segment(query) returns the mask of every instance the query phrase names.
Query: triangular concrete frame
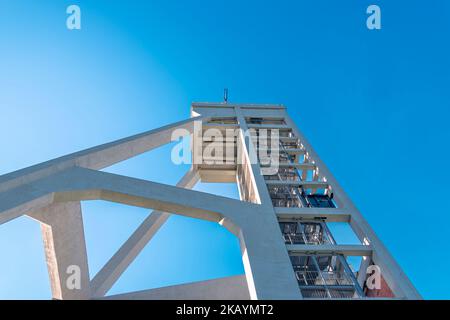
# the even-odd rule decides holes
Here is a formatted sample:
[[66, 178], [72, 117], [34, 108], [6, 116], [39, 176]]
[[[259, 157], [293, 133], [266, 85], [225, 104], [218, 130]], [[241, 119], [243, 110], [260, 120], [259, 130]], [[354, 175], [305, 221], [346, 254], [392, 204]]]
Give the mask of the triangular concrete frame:
[[[395, 298], [420, 299], [420, 295], [327, 167], [289, 116], [283, 105], [268, 105], [209, 103], [193, 103], [191, 111], [192, 118], [163, 127], [56, 159], [5, 175], [0, 176], [0, 224], [26, 214], [40, 221], [42, 230], [53, 298], [60, 299], [303, 299], [288, 252], [303, 255], [354, 255], [367, 257], [360, 267], [367, 267], [371, 262], [379, 266], [385, 283]], [[165, 211], [219, 223], [239, 238], [245, 275], [123, 294], [111, 297], [104, 296], [169, 216]], [[105, 200], [154, 210], [92, 280], [89, 275], [80, 200]], [[112, 165], [171, 142], [172, 132], [177, 129], [193, 137], [193, 165], [176, 187], [99, 171]], [[250, 128], [292, 130], [294, 140], [301, 142], [301, 147], [286, 151], [302, 154], [309, 160], [305, 163], [289, 164], [314, 171], [313, 181], [266, 181], [259, 163], [250, 161], [252, 143], [244, 136]], [[349, 223], [362, 244], [358, 245], [295, 244], [286, 245], [281, 236], [278, 219], [324, 219]], [[197, 165], [195, 160], [202, 151], [203, 136], [197, 136], [196, 122], [208, 126], [237, 129], [239, 133], [236, 141], [242, 162], [236, 161], [236, 168], [232, 170], [221, 170], [219, 178], [214, 170]], [[333, 193], [337, 208], [274, 206], [267, 187], [271, 184], [281, 185], [294, 183], [313, 190], [325, 188]], [[205, 181], [226, 182], [239, 179], [240, 197], [250, 202], [242, 201], [190, 190], [200, 178]], [[246, 117], [265, 117], [282, 118], [285, 123], [267, 125], [247, 122]], [[73, 290], [70, 283], [73, 266], [80, 268], [80, 289]], [[213, 122], [221, 117], [234, 117], [235, 124], [218, 124]], [[364, 282], [367, 275], [362, 272], [356, 281]]]
[[[171, 186], [98, 171], [99, 170], [171, 142], [171, 134], [173, 130], [183, 128], [192, 134], [194, 121], [201, 120], [200, 116], [154, 130], [66, 156], [8, 174], [0, 177], [0, 224], [4, 223], [25, 214], [41, 222], [53, 299], [85, 299], [100, 298], [104, 296], [169, 216], [168, 212], [219, 223], [240, 238], [244, 259], [248, 261], [249, 250], [256, 249], [258, 242], [264, 242], [267, 237], [253, 230], [260, 205], [190, 190], [199, 180], [198, 172], [192, 167], [176, 186]], [[89, 275], [80, 202], [84, 200], [105, 200], [154, 210], [98, 273], [93, 279], [89, 279]], [[251, 273], [246, 276], [231, 277], [209, 281], [157, 289], [141, 292], [137, 296], [141, 298], [172, 298], [185, 299], [194, 298], [241, 299], [257, 298]], [[72, 265], [79, 266], [81, 273], [81, 289], [68, 289], [67, 282], [71, 274], [67, 272]], [[136, 297], [136, 293], [124, 294], [121, 298]]]

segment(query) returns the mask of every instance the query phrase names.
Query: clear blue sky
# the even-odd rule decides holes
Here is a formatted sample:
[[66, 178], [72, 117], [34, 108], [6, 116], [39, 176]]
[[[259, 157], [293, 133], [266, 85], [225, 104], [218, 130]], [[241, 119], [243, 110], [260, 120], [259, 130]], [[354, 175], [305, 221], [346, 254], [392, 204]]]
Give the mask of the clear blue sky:
[[[421, 1], [350, 0], [344, 1], [105, 1], [50, 1], [0, 0], [0, 175], [52, 158], [187, 118], [191, 101], [221, 101], [223, 87], [230, 87], [230, 99], [235, 102], [283, 103], [367, 219], [425, 298], [450, 298], [448, 277], [449, 265], [450, 202], [445, 200], [450, 192], [449, 178], [450, 54], [450, 4], [447, 0]], [[109, 293], [116, 293], [243, 273], [237, 241], [228, 232], [213, 224], [174, 216]], [[50, 298], [50, 293], [38, 223], [26, 217], [0, 226], [0, 298]], [[146, 215], [146, 210], [99, 202], [83, 204], [90, 270], [93, 276]], [[174, 185], [186, 169], [170, 164], [170, 145], [151, 153], [114, 167], [110, 171]], [[77, 3], [82, 9], [82, 31], [68, 31], [65, 26], [66, 6]], [[367, 5], [377, 3], [382, 9], [382, 31], [369, 31], [365, 25]], [[210, 191], [236, 197], [236, 187], [218, 185]]]

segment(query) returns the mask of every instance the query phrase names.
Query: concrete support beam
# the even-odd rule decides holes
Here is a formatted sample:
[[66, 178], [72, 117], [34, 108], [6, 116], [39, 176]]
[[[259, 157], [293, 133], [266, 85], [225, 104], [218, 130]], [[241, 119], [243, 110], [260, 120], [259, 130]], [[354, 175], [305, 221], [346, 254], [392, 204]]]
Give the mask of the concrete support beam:
[[47, 207], [53, 203], [53, 194], [51, 193], [36, 191], [33, 196], [28, 195], [24, 189], [25, 188], [17, 188], [17, 192], [6, 192], [0, 193], [0, 225], [21, 216], [26, 213], [34, 210]]
[[[66, 203], [54, 204], [43, 210], [29, 213], [29, 216], [41, 222], [41, 227], [49, 276], [51, 285], [52, 295], [54, 299], [67, 299], [71, 300], [84, 299], [89, 299], [91, 296], [89, 278], [89, 273], [81, 208], [80, 202], [68, 202]], [[77, 282], [76, 275], [80, 275]]]
[[[227, 156], [226, 153], [223, 153], [223, 156], [202, 156], [201, 161], [196, 162], [200, 165], [205, 166], [222, 166], [231, 165], [235, 166], [236, 164], [236, 157], [234, 156]], [[196, 158], [199, 159], [201, 158]]]
[[172, 132], [176, 129], [185, 129], [187, 133], [192, 133], [194, 129], [194, 121], [203, 119], [203, 117], [192, 118], [139, 134], [115, 141], [81, 151], [58, 158], [33, 166], [0, 176], [0, 193], [40, 179], [68, 169], [69, 168], [76, 166], [99, 170], [151, 150], [160, 146], [171, 142], [171, 138]]
[[330, 185], [330, 184], [326, 182], [312, 181], [293, 181], [273, 180], [266, 180], [266, 184], [269, 185], [290, 186], [301, 186], [306, 189], [310, 188], [315, 189], [313, 188], [320, 189], [327, 189]]
[[[25, 205], [36, 197], [40, 197], [53, 193], [53, 202], [60, 202], [90, 200], [102, 200], [120, 203], [140, 207], [154, 209], [165, 212], [171, 212], [195, 218], [218, 222], [223, 218], [222, 212], [233, 217], [239, 216], [237, 209], [250, 209], [258, 206], [253, 204], [211, 194], [143, 180], [98, 171], [76, 167], [11, 191], [5, 193], [15, 199], [16, 205]], [[4, 213], [0, 209], [0, 216]]]
[[290, 129], [290, 127], [286, 125], [265, 124], [247, 124], [248, 128], [259, 129], [268, 129], [266, 130], [276, 129], [280, 130], [281, 129]]
[[288, 143], [296, 143], [300, 140], [296, 137], [287, 137], [281, 136], [280, 139], [281, 142]]
[[275, 219], [267, 224], [267, 220], [271, 220], [271, 216], [265, 216], [261, 215], [250, 215], [254, 222], [249, 222], [246, 229], [244, 229], [240, 237], [243, 261], [245, 271], [251, 299], [256, 300], [276, 300], [280, 299], [293, 300], [301, 299], [301, 293], [298, 286], [286, 248], [284, 244], [278, 224]]
[[326, 177], [327, 180], [333, 188], [334, 198], [339, 208], [348, 210], [351, 215], [350, 224], [362, 243], [370, 244], [373, 249], [373, 261], [381, 268], [382, 275], [397, 298], [417, 299], [421, 299], [420, 295], [403, 271], [361, 214], [330, 171], [303, 134], [297, 127], [290, 117], [286, 113], [286, 123], [293, 128], [293, 132], [300, 140], [302, 144], [308, 152], [309, 158], [313, 159], [315, 163], [320, 169], [320, 178]]
[[[202, 128], [203, 130], [212, 129], [217, 129], [223, 131], [224, 133], [226, 129], [237, 129], [240, 127], [236, 124], [227, 124], [209, 123], [205, 122], [202, 124]], [[225, 135], [224, 136], [225, 138]]]
[[[239, 224], [242, 230], [240, 237], [241, 248], [244, 266], [251, 299], [299, 299], [302, 297], [292, 267], [291, 263], [284, 244], [268, 190], [264, 178], [261, 174], [261, 168], [258, 163], [253, 163], [248, 166], [251, 177], [252, 188], [256, 188], [259, 195], [261, 204], [257, 210], [252, 210], [250, 214], [240, 215]], [[254, 146], [250, 138], [245, 139], [243, 134], [248, 128], [245, 118], [241, 109], [236, 106], [236, 115], [241, 128], [240, 137], [238, 141], [241, 145], [244, 156], [248, 159], [250, 152]]]
[[275, 211], [277, 216], [280, 220], [310, 220], [319, 219], [324, 220], [327, 222], [350, 222], [350, 214], [346, 210], [337, 208], [293, 208], [279, 207], [275, 207]]
[[347, 256], [372, 256], [372, 247], [363, 245], [314, 245], [291, 245], [286, 245], [288, 251], [297, 254], [321, 254], [325, 255], [329, 254], [332, 255], [337, 254], [341, 254]]
[[[127, 268], [134, 260], [167, 220], [170, 216], [170, 213], [155, 211], [153, 211], [141, 224], [129, 238], [97, 274], [93, 279], [91, 283], [92, 291], [93, 296], [98, 297], [104, 296], [116, 282]], [[199, 181], [199, 174], [191, 168], [182, 179], [178, 182], [177, 186], [180, 187], [190, 189]]]
[[233, 109], [237, 108], [248, 109], [262, 110], [267, 109], [284, 110], [285, 106], [281, 104], [254, 104], [244, 103], [246, 104], [240, 103], [222, 103], [200, 102], [194, 102], [192, 103], [192, 107], [193, 109], [202, 108], [219, 108], [217, 109], [224, 108]]
[[215, 170], [199, 169], [199, 174], [202, 182], [209, 183], [235, 183], [236, 181], [236, 170]]
[[230, 277], [190, 283], [141, 291], [133, 292], [111, 296], [103, 298], [109, 300], [186, 300], [249, 300], [249, 295], [245, 275], [239, 275]]
[[362, 242], [370, 244], [374, 249], [372, 260], [374, 264], [380, 267], [382, 277], [387, 283], [391, 290], [397, 298], [416, 299], [422, 299], [421, 295], [409, 280], [400, 267], [390, 254], [387, 249], [378, 238], [365, 220], [360, 214], [352, 214], [350, 224], [355, 233]]
[[316, 170], [317, 166], [315, 164], [311, 163], [297, 163], [293, 164], [287, 163], [280, 163], [279, 166], [281, 168], [296, 168], [302, 170]]

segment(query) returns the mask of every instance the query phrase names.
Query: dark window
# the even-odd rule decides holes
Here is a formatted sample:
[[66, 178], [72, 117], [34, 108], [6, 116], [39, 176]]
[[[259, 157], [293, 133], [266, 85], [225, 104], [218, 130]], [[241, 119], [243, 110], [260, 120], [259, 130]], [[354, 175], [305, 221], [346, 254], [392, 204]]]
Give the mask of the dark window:
[[324, 208], [334, 208], [336, 207], [333, 201], [329, 196], [325, 195], [309, 195], [308, 194], [307, 199], [311, 207]]

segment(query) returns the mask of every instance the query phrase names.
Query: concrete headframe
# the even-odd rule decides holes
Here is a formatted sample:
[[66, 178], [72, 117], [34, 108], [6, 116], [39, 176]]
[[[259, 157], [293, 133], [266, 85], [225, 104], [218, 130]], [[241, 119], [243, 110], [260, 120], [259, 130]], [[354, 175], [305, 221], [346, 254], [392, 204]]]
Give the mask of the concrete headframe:
[[[176, 186], [167, 185], [104, 172], [100, 170], [171, 142], [173, 130], [180, 129], [195, 138], [195, 121], [207, 122], [211, 115], [192, 112], [192, 118], [140, 134], [75, 153], [8, 174], [0, 176], [0, 225], [25, 214], [40, 222], [41, 226], [53, 299], [302, 299], [285, 245], [281, 239], [277, 216], [294, 214], [303, 217], [318, 215], [337, 221], [348, 221], [362, 239], [369, 239], [361, 246], [295, 246], [303, 252], [328, 252], [371, 256], [383, 267], [384, 275], [395, 295], [410, 298], [420, 298], [420, 296], [321, 161], [299, 131], [295, 129], [303, 144], [316, 161], [303, 165], [318, 167], [332, 185], [342, 205], [341, 209], [308, 211], [301, 208], [294, 212], [288, 208], [274, 209], [266, 191], [262, 175], [253, 173], [260, 170], [260, 166], [246, 163], [250, 187], [257, 195], [258, 201], [242, 201], [191, 190], [200, 179], [207, 179], [212, 170], [201, 170], [194, 164]], [[171, 213], [219, 223], [239, 238], [245, 275], [237, 276], [128, 293], [115, 296], [105, 296], [114, 284], [166, 221]], [[104, 200], [153, 210], [129, 238], [91, 280], [89, 274], [81, 206], [81, 200]], [[238, 120], [241, 132], [237, 140], [245, 157], [248, 157], [249, 142], [243, 137], [246, 122], [240, 105], [225, 104]], [[80, 288], [75, 290], [67, 285], [70, 275], [67, 270], [76, 265], [80, 270]], [[261, 106], [256, 114], [273, 109], [284, 113], [284, 107]], [[315, 187], [326, 182], [309, 182]], [[290, 118], [286, 115], [291, 127], [296, 128]], [[201, 109], [203, 105], [198, 103], [195, 108]], [[236, 173], [231, 172], [232, 178], [236, 180]], [[222, 108], [221, 103], [212, 107]]]

